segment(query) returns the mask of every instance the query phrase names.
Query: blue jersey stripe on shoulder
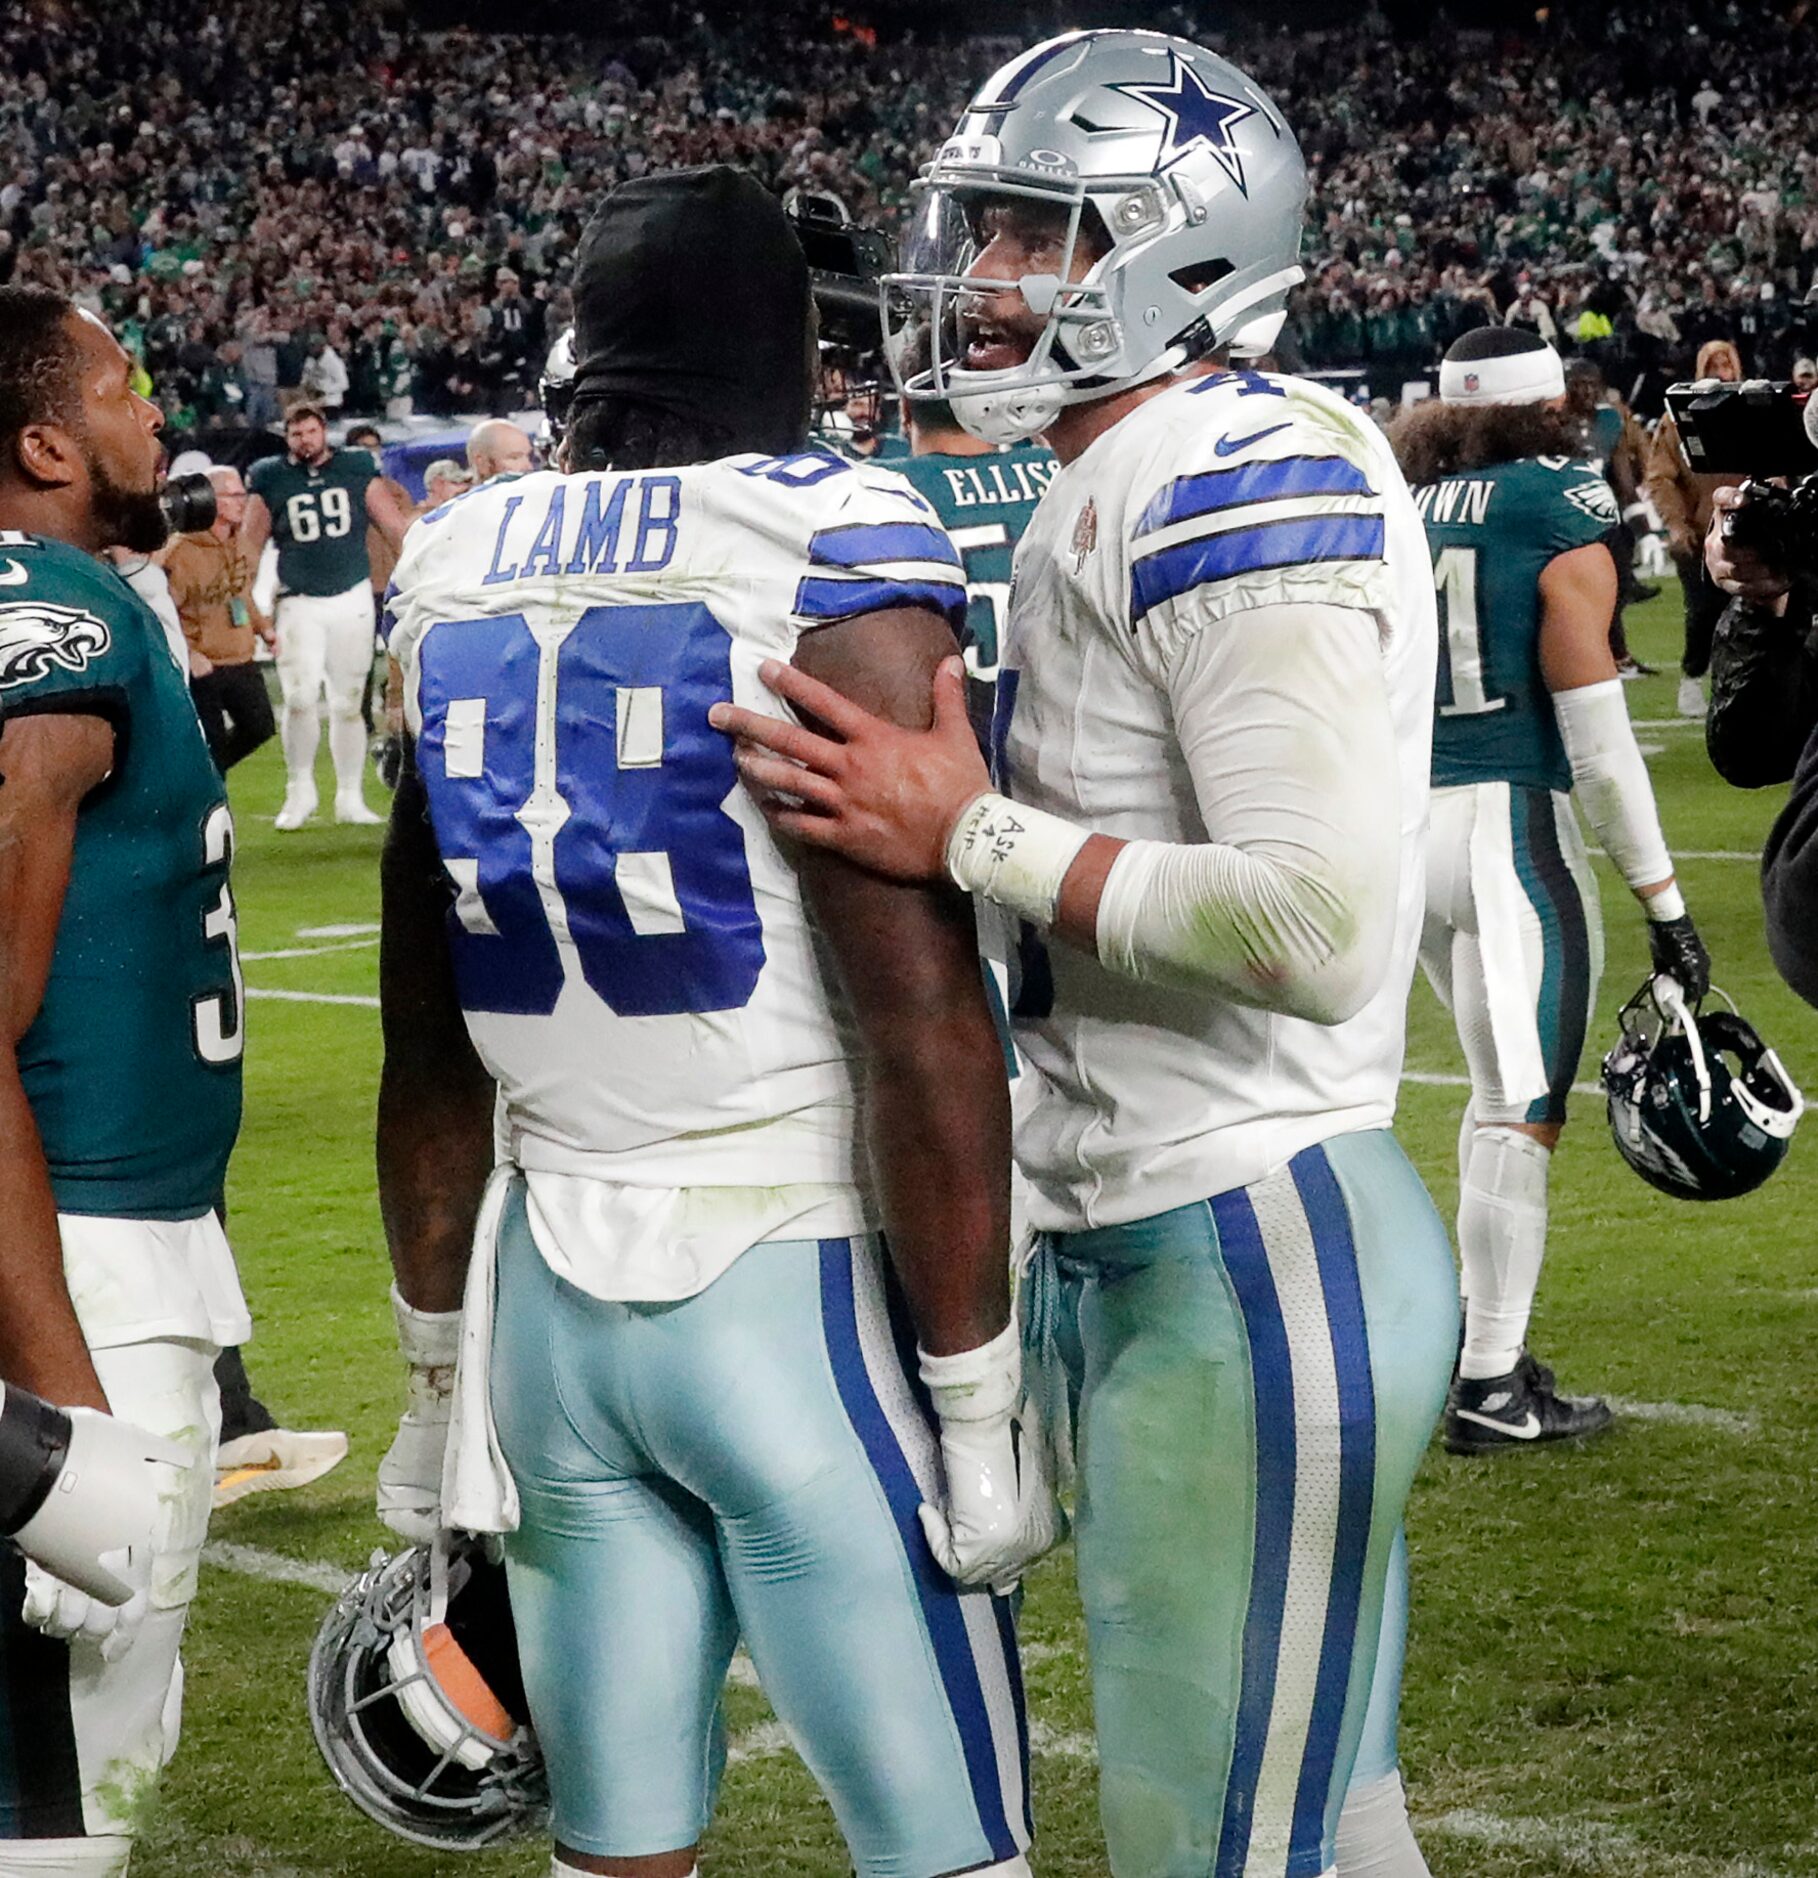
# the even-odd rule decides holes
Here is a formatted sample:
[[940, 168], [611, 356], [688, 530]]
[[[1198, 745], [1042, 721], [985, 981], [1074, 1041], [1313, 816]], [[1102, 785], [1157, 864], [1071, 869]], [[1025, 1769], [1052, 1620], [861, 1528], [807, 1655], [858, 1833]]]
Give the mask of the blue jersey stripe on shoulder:
[[1151, 609], [1207, 583], [1248, 573], [1334, 560], [1379, 560], [1383, 557], [1384, 523], [1380, 516], [1337, 514], [1252, 525], [1186, 541], [1139, 558], [1132, 567], [1132, 621], [1140, 621]]
[[960, 568], [959, 556], [943, 530], [923, 523], [848, 524], [821, 530], [810, 541], [810, 558], [815, 565], [845, 568], [862, 568], [872, 564], [903, 562], [938, 562]]
[[957, 628], [963, 622], [967, 604], [966, 589], [960, 580], [872, 578], [846, 579], [808, 575], [798, 586], [793, 610], [797, 616], [815, 622], [831, 622], [881, 610], [908, 607], [926, 607], [943, 614]]
[[1256, 503], [1299, 496], [1376, 494], [1362, 468], [1338, 456], [1297, 456], [1258, 461], [1174, 479], [1156, 494], [1141, 515], [1134, 534], [1138, 537], [1199, 516]]

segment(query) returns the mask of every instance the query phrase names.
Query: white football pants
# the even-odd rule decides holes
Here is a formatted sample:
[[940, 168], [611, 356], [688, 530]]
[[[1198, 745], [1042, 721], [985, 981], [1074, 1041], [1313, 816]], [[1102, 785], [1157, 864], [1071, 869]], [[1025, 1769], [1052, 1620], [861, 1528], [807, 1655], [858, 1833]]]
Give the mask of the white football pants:
[[314, 792], [314, 767], [320, 734], [319, 699], [327, 692], [330, 748], [338, 798], [360, 798], [367, 739], [361, 708], [374, 663], [375, 610], [371, 585], [364, 582], [335, 596], [282, 595], [276, 603], [277, 661], [284, 703], [282, 738], [290, 792], [300, 794]]
[[[0, 1648], [8, 1673], [10, 1713], [0, 1777], [10, 1801], [0, 1816], [0, 1878], [52, 1872], [102, 1878], [121, 1872], [150, 1797], [177, 1744], [184, 1686], [179, 1651], [211, 1508], [220, 1405], [213, 1370], [217, 1346], [201, 1339], [163, 1338], [93, 1350], [95, 1368], [114, 1414], [179, 1443], [193, 1456], [181, 1492], [165, 1502], [155, 1543], [148, 1615], [130, 1647], [112, 1663], [93, 1644], [56, 1644], [22, 1623], [16, 1601], [0, 1613]], [[8, 1547], [4, 1575], [10, 1601], [21, 1598], [24, 1567]]]

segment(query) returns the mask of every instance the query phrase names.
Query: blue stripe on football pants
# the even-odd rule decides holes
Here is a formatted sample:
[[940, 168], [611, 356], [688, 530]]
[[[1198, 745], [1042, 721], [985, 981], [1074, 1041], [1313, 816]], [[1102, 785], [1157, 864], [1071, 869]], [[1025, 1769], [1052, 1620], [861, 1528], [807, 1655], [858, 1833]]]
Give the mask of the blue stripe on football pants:
[[551, 1777], [554, 1836], [575, 1851], [622, 1858], [682, 1848], [699, 1837], [711, 1813], [720, 1759], [719, 1697], [727, 1663], [742, 1631], [766, 1694], [828, 1796], [862, 1878], [926, 1878], [995, 1862], [1022, 1847], [1026, 1780], [1011, 1632], [990, 1593], [960, 1593], [935, 1570], [910, 1505], [907, 1526], [892, 1502], [925, 1493], [937, 1442], [892, 1343], [882, 1248], [874, 1238], [756, 1244], [701, 1295], [667, 1304], [606, 1303], [551, 1274], [531, 1239], [519, 1183], [501, 1220], [492, 1406], [524, 1512], [506, 1550], [527, 1693]]
[[1031, 1358], [1066, 1363], [1064, 1379], [1043, 1378], [1049, 1402], [1078, 1391], [1078, 1565], [1091, 1653], [1105, 1831], [1116, 1878], [1316, 1878], [1331, 1865], [1334, 1827], [1367, 1710], [1392, 1545], [1413, 1473], [1441, 1409], [1456, 1342], [1457, 1296], [1446, 1232], [1393, 1136], [1380, 1131], [1335, 1138], [1254, 1187], [1124, 1226], [1047, 1239], [1027, 1308], [1043, 1320]]

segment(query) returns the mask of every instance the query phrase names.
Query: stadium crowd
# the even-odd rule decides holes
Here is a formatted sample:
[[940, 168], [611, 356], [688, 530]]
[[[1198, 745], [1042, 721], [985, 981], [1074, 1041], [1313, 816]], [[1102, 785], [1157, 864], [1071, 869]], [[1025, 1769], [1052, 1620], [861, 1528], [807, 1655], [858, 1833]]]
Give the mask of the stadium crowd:
[[[835, 193], [859, 218], [888, 218], [992, 54], [976, 44], [894, 40], [800, 3], [710, 28], [682, 7], [602, 5], [586, 39], [425, 32], [364, 1], [260, 0], [202, 13], [183, 0], [148, 0], [131, 35], [113, 30], [103, 9], [12, 8], [0, 25], [0, 279], [57, 286], [104, 317], [139, 359], [172, 429], [271, 422], [290, 393], [347, 416], [518, 409], [528, 402], [548, 339], [570, 318], [562, 282], [588, 205], [609, 184], [648, 169], [729, 160], [775, 186]], [[1465, 330], [1497, 321], [1525, 324], [1591, 355], [1649, 416], [1659, 388], [1713, 338], [1738, 342], [1748, 371], [1782, 372], [1818, 346], [1818, 125], [1783, 18], [1761, 0], [1671, 0], [1665, 7], [1616, 6], [1524, 39], [1436, 24], [1425, 39], [1397, 36], [1374, 14], [1343, 30], [1224, 39], [1293, 115], [1314, 177], [1308, 283], [1293, 306], [1285, 362], [1310, 369], [1365, 368], [1372, 392], [1391, 396]], [[1149, 23], [1216, 41], [1194, 7], [1180, 6]]]

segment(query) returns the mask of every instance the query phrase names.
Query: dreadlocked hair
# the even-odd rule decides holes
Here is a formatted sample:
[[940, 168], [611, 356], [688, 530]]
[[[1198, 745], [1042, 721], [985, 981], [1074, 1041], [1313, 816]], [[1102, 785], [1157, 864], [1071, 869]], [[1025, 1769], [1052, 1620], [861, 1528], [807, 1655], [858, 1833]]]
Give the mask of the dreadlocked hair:
[[1389, 426], [1389, 440], [1409, 485], [1417, 487], [1493, 465], [1544, 456], [1579, 458], [1584, 452], [1583, 420], [1571, 411], [1542, 404], [1448, 404], [1430, 399], [1414, 406]]
[[685, 466], [752, 450], [784, 455], [801, 447], [799, 438], [758, 441], [738, 435], [733, 425], [682, 414], [632, 398], [610, 396], [574, 403], [567, 433], [567, 462], [572, 471], [609, 469], [636, 470]]

